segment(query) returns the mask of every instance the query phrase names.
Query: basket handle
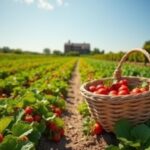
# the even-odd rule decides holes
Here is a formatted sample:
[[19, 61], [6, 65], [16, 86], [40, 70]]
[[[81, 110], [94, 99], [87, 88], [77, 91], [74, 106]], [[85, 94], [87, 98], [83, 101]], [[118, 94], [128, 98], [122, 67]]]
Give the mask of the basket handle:
[[114, 78], [118, 79], [122, 78], [121, 77], [122, 72], [121, 74], [121, 68], [123, 64], [129, 56], [131, 54], [135, 52], [140, 52], [144, 54], [147, 58], [150, 63], [150, 57], [149, 53], [145, 50], [144, 49], [136, 48], [137, 49], [133, 49], [126, 53], [122, 58], [114, 72], [114, 76], [113, 74]]

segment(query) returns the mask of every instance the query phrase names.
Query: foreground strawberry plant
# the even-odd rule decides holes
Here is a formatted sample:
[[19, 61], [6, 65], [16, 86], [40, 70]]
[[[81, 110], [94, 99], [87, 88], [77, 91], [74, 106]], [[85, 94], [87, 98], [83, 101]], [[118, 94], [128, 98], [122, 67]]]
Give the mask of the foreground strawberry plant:
[[141, 124], [134, 126], [127, 120], [121, 120], [117, 122], [115, 128], [115, 133], [119, 142], [117, 146], [114, 146], [112, 145], [106, 148], [106, 150], [150, 150], [150, 121], [146, 122], [145, 124]]
[[[49, 96], [45, 97], [40, 94], [36, 94], [32, 92], [31, 93], [36, 95], [28, 97], [30, 99], [22, 99], [14, 101], [13, 99], [5, 100], [1, 101], [1, 111], [0, 130], [1, 135], [0, 138], [0, 149], [8, 149], [9, 143], [13, 142], [12, 143], [13, 146], [15, 142], [19, 144], [14, 147], [10, 147], [15, 150], [18, 149], [18, 150], [26, 146], [27, 146], [30, 150], [32, 146], [34, 149], [42, 135], [43, 134], [45, 134], [49, 139], [53, 140], [53, 137], [54, 139], [56, 133], [62, 136], [63, 136], [62, 132], [64, 127], [64, 123], [62, 119], [60, 118], [61, 116], [60, 111], [58, 115], [57, 113], [58, 113], [57, 109], [59, 108], [59, 110], [63, 111], [65, 107], [66, 106], [61, 104], [65, 104], [63, 99], [59, 97]], [[2, 108], [6, 107], [6, 109], [2, 109]], [[55, 110], [51, 109], [55, 107]], [[61, 140], [59, 138], [57, 141]], [[29, 142], [30, 146], [28, 147]], [[13, 103], [13, 105], [9, 104]], [[41, 97], [42, 99], [39, 98]], [[49, 125], [52, 124], [54, 125]]]

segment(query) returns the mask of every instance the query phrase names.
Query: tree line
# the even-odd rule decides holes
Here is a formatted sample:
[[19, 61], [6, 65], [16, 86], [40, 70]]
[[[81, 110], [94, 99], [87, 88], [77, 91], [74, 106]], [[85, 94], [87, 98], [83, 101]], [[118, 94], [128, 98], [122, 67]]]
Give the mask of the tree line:
[[[93, 55], [94, 58], [113, 61], [118, 61], [122, 58], [125, 53], [126, 52], [120, 51], [120, 52], [114, 53], [115, 52], [111, 52], [104, 54], [97, 54]], [[137, 62], [145, 62], [145, 63], [147, 62], [147, 58], [141, 53], [140, 53], [136, 52], [138, 53], [133, 53], [133, 54], [129, 56], [128, 61]], [[145, 49], [150, 55], [150, 41], [146, 41], [143, 46], [142, 48]]]
[[[9, 46], [5, 46], [0, 48], [0, 53], [10, 53], [14, 54], [12, 53], [17, 54], [36, 54], [36, 55], [40, 54], [41, 56], [42, 53], [30, 51], [26, 51], [25, 49], [25, 51], [19, 48], [16, 49], [12, 48], [7, 47]], [[44, 48], [43, 50], [43, 54], [50, 55], [50, 54], [58, 55], [62, 55], [62, 52], [58, 50], [54, 50], [51, 54], [51, 51], [49, 48]]]
[[[105, 53], [105, 50], [100, 50], [99, 48], [95, 48], [88, 54], [86, 55], [90, 56], [89, 55], [94, 58], [99, 59], [101, 59], [113, 61], [118, 61], [122, 58], [125, 53], [126, 52], [121, 51], [116, 53], [112, 52]], [[75, 51], [71, 51], [68, 53], [64, 53], [59, 50], [53, 50], [52, 52], [50, 48], [44, 48], [43, 50], [43, 54], [47, 55], [51, 55], [52, 53], [52, 55], [67, 56], [80, 56], [80, 53]], [[24, 54], [40, 54], [42, 53], [27, 51], [22, 51], [24, 50], [17, 48], [19, 49], [12, 49], [6, 46], [1, 48], [0, 49], [0, 53], [7, 53]], [[128, 61], [129, 61], [144, 62], [142, 61], [146, 62], [147, 60], [143, 54], [139, 53], [133, 53], [130, 57], [129, 55]], [[150, 41], [146, 41], [143, 46], [142, 48], [146, 50], [150, 53]]]

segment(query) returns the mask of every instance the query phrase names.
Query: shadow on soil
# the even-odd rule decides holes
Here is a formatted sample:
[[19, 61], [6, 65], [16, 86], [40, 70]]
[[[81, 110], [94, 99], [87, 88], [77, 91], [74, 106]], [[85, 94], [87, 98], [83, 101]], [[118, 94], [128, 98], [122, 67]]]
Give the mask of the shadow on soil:
[[[103, 138], [108, 145], [113, 144], [113, 145], [117, 145], [117, 141], [116, 136], [112, 133], [110, 133], [104, 132], [102, 135]], [[98, 139], [98, 138], [97, 137], [97, 139]], [[100, 139], [99, 138], [99, 140], [100, 140]]]
[[55, 142], [53, 142], [49, 140], [45, 137], [42, 137], [42, 138], [36, 150], [71, 150], [71, 148], [66, 148], [66, 145], [71, 142], [70, 140], [66, 140], [65, 135], [61, 140], [61, 141], [57, 143]]

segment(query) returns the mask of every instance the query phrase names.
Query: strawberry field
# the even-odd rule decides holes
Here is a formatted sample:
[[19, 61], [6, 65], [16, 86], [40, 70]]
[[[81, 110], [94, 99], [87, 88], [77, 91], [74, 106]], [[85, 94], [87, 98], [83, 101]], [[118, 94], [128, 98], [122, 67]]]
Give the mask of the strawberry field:
[[[122, 147], [118, 147], [116, 137], [106, 133], [100, 123], [93, 120], [90, 113], [87, 105], [79, 93], [80, 91], [80, 85], [85, 82], [95, 79], [103, 78], [112, 76], [117, 64], [116, 62], [106, 61], [83, 57], [84, 58], [72, 57], [61, 57], [38, 55], [27, 55], [19, 56], [15, 55], [11, 56], [7, 55], [6, 56], [0, 55], [0, 131], [0, 150], [32, 150], [36, 149], [38, 150], [59, 149], [72, 149], [76, 150], [83, 149], [102, 149], [117, 150], [121, 149], [123, 150], [127, 149], [128, 150], [133, 149], [142, 150], [150, 148], [150, 129], [149, 122], [143, 124], [139, 127], [126, 130], [126, 133], [120, 132], [120, 128], [126, 128], [130, 126], [128, 122], [121, 122], [118, 126], [117, 138], [120, 140], [120, 146], [122, 143]], [[142, 64], [136, 65], [137, 64], [126, 63], [123, 67], [122, 73], [127, 76], [135, 76], [150, 77], [150, 70], [148, 66], [143, 66]], [[108, 144], [112, 144], [115, 143], [115, 146], [107, 147]], [[103, 136], [109, 137], [109, 143]], [[132, 132], [133, 134], [129, 136], [128, 132]], [[125, 136], [127, 132], [128, 136]], [[119, 139], [121, 135], [122, 139]], [[44, 137], [45, 141], [42, 140]]]
[[26, 149], [35, 149], [36, 146], [43, 133], [51, 140], [58, 142], [64, 135], [64, 123], [61, 117], [62, 114], [65, 109], [65, 97], [67, 93], [68, 81], [70, 79], [72, 71], [76, 63], [76, 59], [66, 58], [58, 58], [43, 57], [39, 58], [31, 58], [11, 60], [5, 59], [1, 61], [0, 84], [0, 134], [0, 149], [11, 149], [15, 150]]

